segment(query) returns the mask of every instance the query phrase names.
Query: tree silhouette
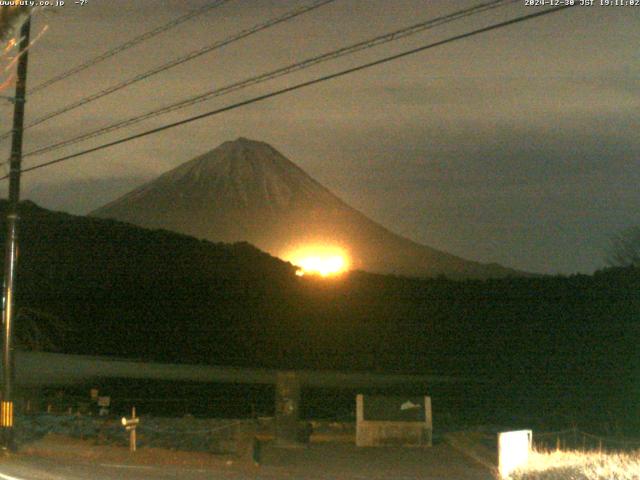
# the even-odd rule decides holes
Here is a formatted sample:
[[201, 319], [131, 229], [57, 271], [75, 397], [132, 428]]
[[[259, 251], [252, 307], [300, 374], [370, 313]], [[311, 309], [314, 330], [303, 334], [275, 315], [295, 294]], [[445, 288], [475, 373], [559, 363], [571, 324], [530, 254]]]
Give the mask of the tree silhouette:
[[635, 226], [626, 229], [613, 237], [609, 254], [607, 258], [607, 262], [610, 266], [619, 267], [627, 267], [629, 266], [640, 267], [640, 226]]

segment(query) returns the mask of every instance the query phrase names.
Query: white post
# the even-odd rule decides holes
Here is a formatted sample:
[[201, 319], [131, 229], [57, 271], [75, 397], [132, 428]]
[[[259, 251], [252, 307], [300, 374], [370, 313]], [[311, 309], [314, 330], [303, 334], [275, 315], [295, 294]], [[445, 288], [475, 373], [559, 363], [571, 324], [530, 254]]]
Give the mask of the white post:
[[532, 430], [522, 430], [520, 431], [502, 432], [498, 434], [498, 461], [499, 471], [501, 478], [507, 478], [515, 470], [523, 466], [527, 463], [532, 446]]
[[424, 397], [425, 415], [425, 421], [427, 433], [427, 437], [426, 442], [427, 442], [427, 446], [431, 447], [432, 445], [433, 424], [432, 423], [432, 410], [431, 399], [428, 395]]

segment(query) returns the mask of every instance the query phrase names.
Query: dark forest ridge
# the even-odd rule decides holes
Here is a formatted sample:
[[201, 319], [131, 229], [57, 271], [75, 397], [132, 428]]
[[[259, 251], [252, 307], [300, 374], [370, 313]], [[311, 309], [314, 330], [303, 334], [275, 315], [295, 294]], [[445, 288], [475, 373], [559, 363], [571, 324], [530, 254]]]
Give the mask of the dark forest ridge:
[[414, 276], [430, 276], [445, 275], [451, 278], [493, 278], [526, 274], [495, 264], [482, 264], [422, 245], [391, 232], [347, 204], [268, 144], [243, 138], [224, 143], [213, 150], [187, 162], [95, 211], [90, 215], [115, 219], [150, 228], [161, 228], [212, 241], [231, 242], [246, 241], [273, 255], [287, 259], [289, 252], [308, 245], [336, 246], [346, 251], [352, 268], [378, 273]]
[[[493, 405], [498, 390], [505, 412], [553, 411], [561, 417], [590, 411], [594, 419], [611, 414], [626, 421], [637, 420], [636, 410], [626, 407], [635, 379], [640, 282], [639, 269], [612, 269], [590, 276], [513, 278], [477, 280], [416, 279], [352, 272], [334, 280], [296, 276], [294, 267], [245, 243], [215, 244], [164, 230], [150, 230], [117, 221], [50, 212], [25, 201], [21, 207], [16, 332], [21, 348], [73, 354], [113, 356], [142, 361], [267, 368], [360, 371], [494, 378], [500, 385], [485, 390]], [[6, 202], [0, 202], [0, 219], [4, 220]], [[6, 229], [0, 221], [0, 244]]]

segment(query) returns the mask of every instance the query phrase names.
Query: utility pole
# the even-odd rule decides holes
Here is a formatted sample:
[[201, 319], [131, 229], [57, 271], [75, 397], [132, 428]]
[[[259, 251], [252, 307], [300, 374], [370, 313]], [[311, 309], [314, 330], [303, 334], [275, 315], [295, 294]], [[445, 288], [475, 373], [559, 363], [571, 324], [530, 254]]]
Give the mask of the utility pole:
[[15, 314], [15, 297], [14, 292], [18, 247], [17, 229], [18, 219], [18, 208], [20, 193], [20, 183], [22, 152], [22, 145], [27, 74], [28, 48], [30, 40], [30, 18], [29, 16], [20, 29], [19, 58], [17, 69], [16, 94], [14, 100], [14, 112], [11, 149], [9, 181], [9, 197], [7, 207], [7, 235], [5, 241], [5, 250], [2, 331], [2, 400], [0, 406], [0, 427], [2, 431], [2, 447], [6, 449], [15, 450], [14, 435], [14, 408], [12, 387], [14, 373], [13, 344], [13, 326]]

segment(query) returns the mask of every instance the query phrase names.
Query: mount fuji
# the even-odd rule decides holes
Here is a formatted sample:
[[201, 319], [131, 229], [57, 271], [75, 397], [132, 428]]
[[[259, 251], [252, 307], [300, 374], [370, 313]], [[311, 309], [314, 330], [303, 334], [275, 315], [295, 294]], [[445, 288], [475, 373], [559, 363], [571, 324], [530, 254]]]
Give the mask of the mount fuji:
[[443, 275], [452, 278], [493, 278], [524, 274], [497, 264], [485, 264], [472, 261], [414, 242], [390, 231], [347, 204], [268, 144], [243, 138], [221, 144], [214, 149], [185, 163], [91, 213], [90, 215], [124, 221], [143, 227], [165, 229], [217, 242], [233, 242], [246, 241], [275, 256], [286, 258], [286, 252], [303, 245], [335, 245], [348, 252], [351, 268], [378, 273], [425, 277]]

